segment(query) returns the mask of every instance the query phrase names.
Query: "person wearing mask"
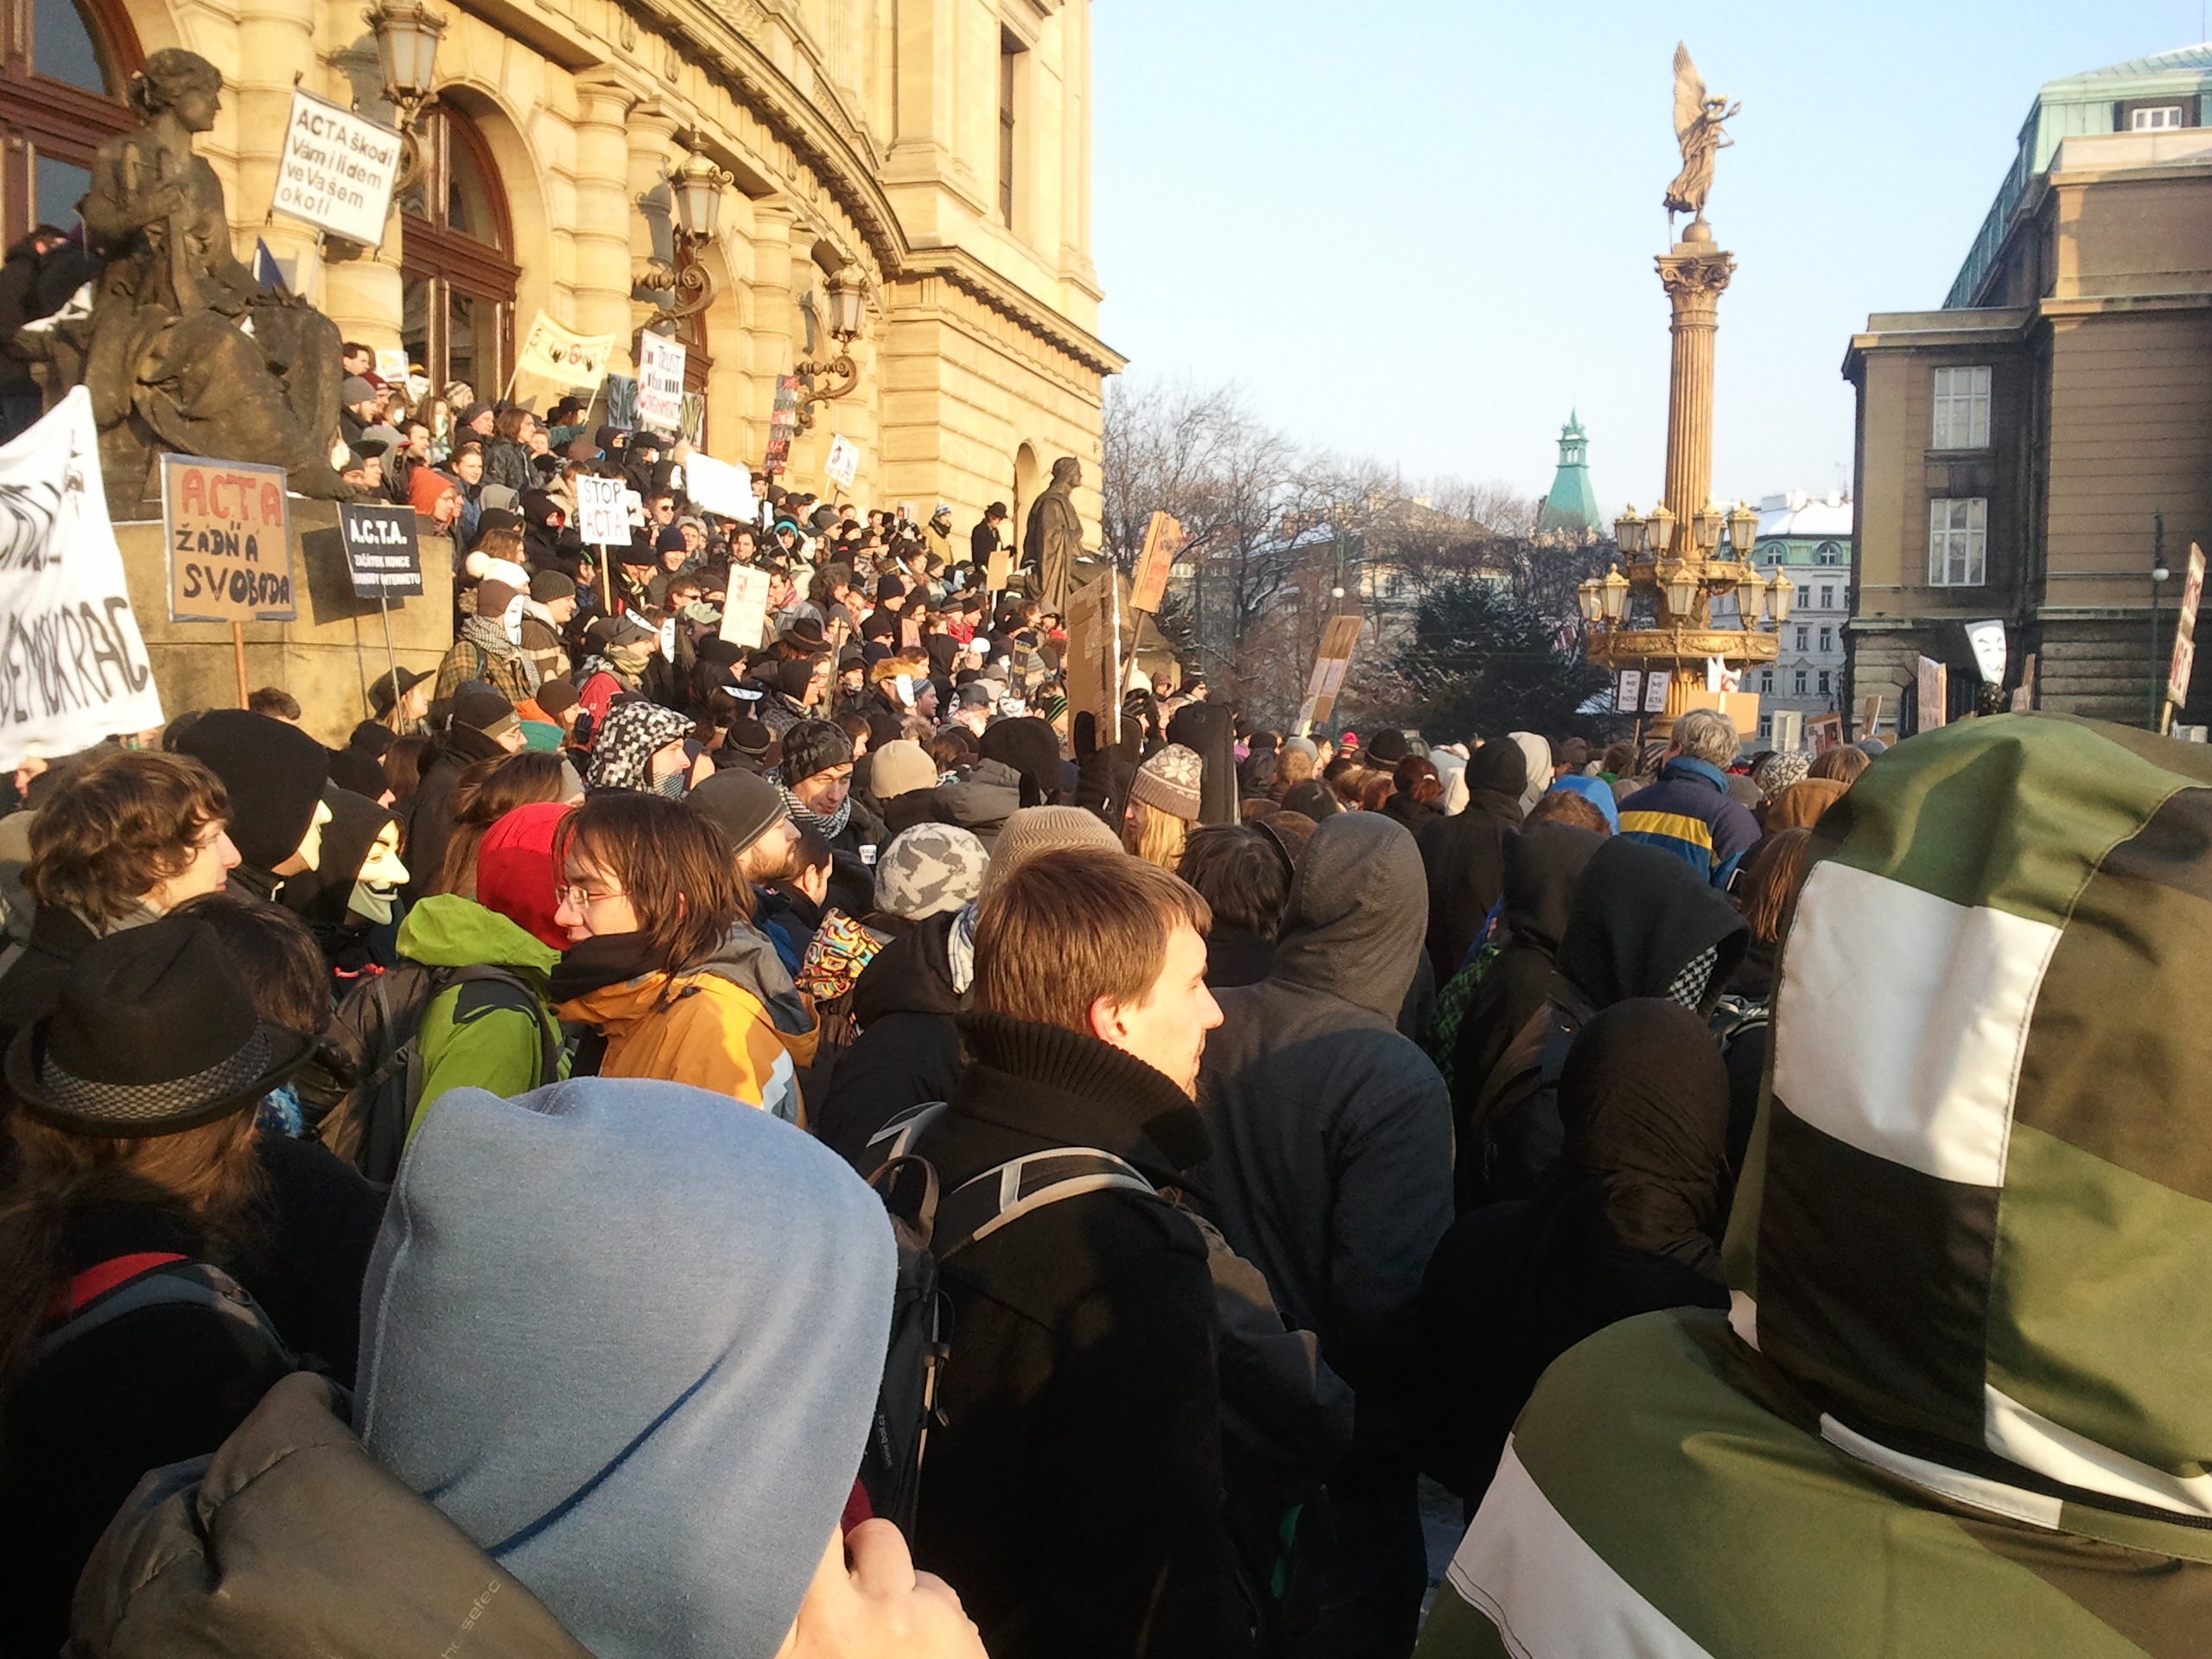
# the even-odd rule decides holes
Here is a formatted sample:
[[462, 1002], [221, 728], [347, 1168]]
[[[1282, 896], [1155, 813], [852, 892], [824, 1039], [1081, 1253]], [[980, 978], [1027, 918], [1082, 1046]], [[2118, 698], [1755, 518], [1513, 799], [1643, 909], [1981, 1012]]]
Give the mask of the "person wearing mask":
[[454, 697], [445, 734], [423, 766], [406, 823], [406, 854], [411, 874], [404, 892], [410, 902], [430, 892], [442, 871], [445, 853], [454, 830], [456, 797], [462, 774], [474, 765], [521, 753], [526, 742], [515, 709], [500, 693], [484, 685], [469, 685]]
[[779, 1654], [785, 1659], [982, 1659], [983, 1650], [953, 1591], [914, 1568], [895, 1527], [875, 1520], [838, 1536], [883, 1366], [896, 1261], [880, 1201], [807, 1137], [702, 1092], [587, 1078], [507, 1102], [478, 1090], [453, 1090], [430, 1114], [401, 1174], [367, 1296], [361, 1386], [350, 1402], [322, 1376], [297, 1375], [275, 1387], [213, 1458], [162, 1471], [115, 1519], [86, 1573], [73, 1640], [83, 1659], [143, 1659], [196, 1650], [372, 1658], [453, 1649], [522, 1659], [581, 1659], [591, 1654]]
[[1122, 823], [1122, 841], [1126, 850], [1146, 861], [1172, 871], [1180, 863], [1190, 830], [1198, 823], [1201, 810], [1203, 765], [1198, 753], [1179, 743], [1170, 743], [1159, 749], [1139, 766], [1131, 783]]
[[1428, 880], [1429, 905], [1427, 946], [1438, 984], [1446, 985], [1459, 972], [1479, 937], [1503, 886], [1505, 848], [1524, 817], [1520, 804], [1529, 782], [1527, 759], [1518, 746], [1510, 741], [1491, 741], [1475, 749], [1465, 768], [1469, 802], [1461, 812], [1427, 823], [1416, 838]]
[[530, 579], [519, 566], [500, 560], [487, 563], [489, 571], [475, 587], [476, 612], [462, 619], [455, 639], [441, 662], [434, 695], [436, 699], [451, 699], [464, 683], [486, 683], [517, 707], [531, 699], [540, 678], [534, 659], [525, 654], [519, 640]]
[[1563, 1355], [1537, 1384], [1435, 1600], [1420, 1650], [1425, 1659], [1532, 1650], [1804, 1656], [1999, 1654], [2037, 1659], [2191, 1649], [2206, 1580], [2202, 1464], [2212, 1363], [2196, 1339], [2208, 1237], [2200, 1172], [2212, 1163], [2212, 1121], [2199, 1109], [2211, 1034], [2190, 996], [2203, 950], [2198, 908], [2211, 883], [2202, 757], [2135, 730], [2031, 715], [1967, 720], [1901, 743], [1853, 785], [1848, 817], [1830, 821], [1782, 950], [1769, 1090], [1722, 1255], [1729, 1311], [1680, 1308], [1613, 1325]]
[[1599, 1014], [1575, 1036], [1558, 1088], [1565, 1140], [1560, 1159], [1535, 1198], [1490, 1205], [1462, 1216], [1440, 1241], [1423, 1280], [1423, 1324], [1431, 1372], [1441, 1386], [1437, 1412], [1444, 1482], [1472, 1508], [1482, 1501], [1516, 1418], [1546, 1367], [1577, 1342], [1623, 1318], [1671, 1307], [1727, 1307], [1719, 1262], [1729, 1106], [1727, 1075], [1703, 1022], [1675, 1002], [1644, 998], [1618, 1002]]
[[835, 722], [806, 719], [783, 733], [778, 784], [791, 820], [800, 829], [815, 830], [830, 847], [833, 862], [829, 890], [830, 901], [852, 917], [867, 913], [873, 896], [873, 863], [883, 836], [881, 822], [850, 793], [855, 761], [851, 738]]
[[196, 895], [221, 890], [242, 856], [228, 834], [230, 804], [221, 780], [202, 763], [188, 756], [118, 750], [104, 753], [63, 776], [29, 822], [29, 859], [22, 870], [22, 888], [35, 909], [22, 947], [0, 977], [0, 1047], [52, 1008], [73, 963], [94, 939], [159, 918]]
[[739, 880], [727, 842], [709, 819], [664, 797], [625, 791], [591, 798], [560, 824], [554, 849], [561, 868], [561, 900], [554, 918], [570, 943], [549, 985], [554, 1012], [563, 1021], [588, 1025], [605, 1043], [596, 1067], [601, 1076], [652, 1077], [695, 1084], [799, 1123], [804, 1118], [794, 1073], [812, 1062], [818, 1027], [764, 937], [735, 925], [752, 916], [749, 889]]
[[1621, 806], [1619, 834], [1627, 840], [1655, 847], [1681, 858], [1701, 878], [1724, 891], [1742, 859], [1759, 838], [1759, 825], [1748, 809], [1728, 796], [1726, 768], [1735, 761], [1741, 743], [1734, 725], [1726, 716], [1711, 709], [1693, 709], [1676, 719], [1656, 780]]
[[[263, 1151], [255, 1109], [313, 1053], [313, 1037], [265, 1022], [217, 932], [187, 915], [171, 915], [92, 941], [73, 963], [53, 1009], [16, 1034], [6, 1053], [10, 1183], [0, 1209], [0, 1642], [11, 1655], [59, 1651], [78, 1573], [111, 1516], [148, 1470], [210, 1452], [313, 1344], [347, 1382], [375, 1201], [355, 1180], [372, 1224], [350, 1249], [333, 1241], [340, 1205], [315, 1167], [337, 1162], [318, 1147], [276, 1136], [285, 1152]], [[273, 1322], [289, 1293], [288, 1325]]]
[[285, 878], [315, 868], [320, 859], [320, 830], [332, 815], [321, 796], [328, 779], [329, 751], [297, 727], [241, 709], [215, 709], [206, 714], [176, 740], [179, 752], [202, 761], [223, 782], [230, 804], [230, 835], [240, 856], [227, 885], [272, 900]]
[[957, 1584], [995, 1659], [1215, 1653], [1221, 1631], [1221, 1414], [1207, 1247], [1195, 1224], [1156, 1192], [1206, 1155], [1205, 1130], [1191, 1100], [1208, 1033], [1221, 1018], [1204, 982], [1205, 903], [1171, 874], [1116, 851], [1077, 849], [1039, 855], [985, 891], [976, 934], [974, 1008], [959, 1024], [971, 1062], [914, 1145], [949, 1194], [1012, 1161], [1075, 1147], [1106, 1153], [1128, 1167], [1128, 1179], [1051, 1203], [1001, 1225], [958, 1250], [944, 1278], [957, 1335], [939, 1379], [941, 1419], [921, 1470], [918, 1560]]

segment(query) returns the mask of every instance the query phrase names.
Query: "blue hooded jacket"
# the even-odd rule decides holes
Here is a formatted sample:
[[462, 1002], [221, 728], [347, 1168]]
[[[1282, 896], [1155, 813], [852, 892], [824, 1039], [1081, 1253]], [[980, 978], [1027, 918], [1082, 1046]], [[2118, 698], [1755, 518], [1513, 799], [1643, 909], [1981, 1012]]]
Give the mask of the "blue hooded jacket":
[[571, 1080], [507, 1101], [474, 1088], [452, 1090], [429, 1107], [403, 1162], [364, 1289], [357, 1426], [372, 1452], [531, 1590], [600, 1659], [772, 1656], [788, 1631], [850, 1492], [878, 1391], [889, 1325], [895, 1255], [882, 1204], [836, 1154], [793, 1126], [701, 1090], [663, 1081]]

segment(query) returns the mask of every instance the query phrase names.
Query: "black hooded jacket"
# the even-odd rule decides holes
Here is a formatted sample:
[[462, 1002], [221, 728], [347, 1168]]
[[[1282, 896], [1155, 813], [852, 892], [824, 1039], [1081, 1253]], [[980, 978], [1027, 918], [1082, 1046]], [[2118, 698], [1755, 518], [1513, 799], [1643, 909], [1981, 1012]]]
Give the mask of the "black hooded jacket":
[[953, 1017], [967, 1009], [969, 998], [953, 988], [946, 941], [958, 912], [951, 911], [925, 918], [881, 950], [864, 968], [852, 991], [851, 1015], [861, 1033], [836, 1065], [829, 1090], [813, 1116], [814, 1133], [849, 1160], [858, 1162], [869, 1138], [893, 1116], [923, 1102], [947, 1099], [961, 1075], [961, 1044]]
[[1459, 970], [1503, 887], [1505, 842], [1522, 821], [1518, 800], [1527, 784], [1527, 760], [1516, 743], [1501, 739], [1478, 748], [1465, 767], [1469, 801], [1457, 815], [1431, 818], [1420, 827], [1419, 845], [1427, 878], [1428, 898], [1427, 944], [1437, 984], [1445, 985]]
[[1224, 1023], [1208, 1038], [1199, 1095], [1216, 1149], [1208, 1176], [1220, 1227], [1234, 1249], [1262, 1269], [1288, 1321], [1318, 1334], [1325, 1362], [1353, 1387], [1358, 1399], [1354, 1458], [1389, 1465], [1408, 1458], [1420, 1272], [1452, 1218], [1450, 1108], [1446, 1087], [1427, 1058], [1395, 1027], [1420, 957], [1425, 893], [1418, 853], [1403, 827], [1380, 815], [1347, 813], [1325, 820], [1312, 837], [1296, 876], [1269, 976], [1259, 984], [1219, 994]]
[[[1512, 1039], [1548, 1001], [1554, 974], [1554, 955], [1568, 923], [1573, 896], [1582, 873], [1605, 838], [1579, 826], [1548, 821], [1531, 824], [1514, 836], [1506, 845], [1500, 916], [1505, 930], [1504, 944], [1484, 969], [1463, 1017], [1453, 1049], [1452, 1071], [1456, 1143], [1465, 1144], [1480, 1091]], [[1472, 1195], [1462, 1191], [1459, 1207], [1469, 1208]]]
[[1728, 1108], [1727, 1079], [1718, 1052], [1698, 1016], [1669, 1001], [1639, 998], [1615, 1004], [1593, 1018], [1574, 1039], [1558, 1085], [1565, 1140], [1561, 1159], [1535, 1198], [1496, 1205], [1461, 1217], [1438, 1248], [1423, 1282], [1423, 1323], [1431, 1373], [1440, 1387], [1435, 1472], [1471, 1504], [1479, 1502], [1498, 1463], [1509, 1431], [1544, 1370], [1567, 1349], [1605, 1325], [1635, 1314], [1681, 1306], [1726, 1308], [1718, 1246]]
[[1573, 1034], [1597, 1013], [1630, 998], [1661, 998], [1707, 1016], [1748, 944], [1748, 929], [1731, 900], [1704, 881], [1681, 858], [1649, 846], [1613, 837], [1592, 856], [1575, 890], [1566, 931], [1558, 949], [1548, 1007], [1516, 1032], [1479, 1090], [1459, 1148], [1461, 1187], [1478, 1203], [1531, 1196], [1558, 1154], [1563, 1139], [1555, 1091]]

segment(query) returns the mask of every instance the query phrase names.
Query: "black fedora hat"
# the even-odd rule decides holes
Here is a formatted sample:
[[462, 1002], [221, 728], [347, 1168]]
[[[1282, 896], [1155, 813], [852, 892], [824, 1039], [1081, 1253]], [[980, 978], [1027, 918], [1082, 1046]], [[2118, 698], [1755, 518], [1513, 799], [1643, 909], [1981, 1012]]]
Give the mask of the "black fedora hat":
[[56, 1127], [83, 1135], [143, 1138], [181, 1132], [252, 1107], [310, 1055], [313, 1039], [260, 1020], [220, 938], [201, 921], [175, 915], [106, 936], [86, 947], [72, 966], [54, 1012], [20, 1033], [6, 1052], [8, 1086], [25, 1108]]
[[800, 616], [778, 636], [781, 642], [809, 652], [826, 652], [830, 647], [821, 622], [812, 616]]

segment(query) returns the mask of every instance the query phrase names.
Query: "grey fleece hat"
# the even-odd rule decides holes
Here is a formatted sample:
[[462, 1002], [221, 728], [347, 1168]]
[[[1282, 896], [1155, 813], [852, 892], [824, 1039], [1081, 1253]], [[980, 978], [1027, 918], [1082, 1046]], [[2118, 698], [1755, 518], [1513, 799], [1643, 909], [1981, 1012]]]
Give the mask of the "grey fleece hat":
[[1200, 816], [1203, 763], [1198, 753], [1181, 744], [1170, 744], [1159, 750], [1140, 767], [1131, 785], [1130, 798], [1186, 821], [1196, 822]]
[[895, 837], [884, 850], [875, 867], [874, 896], [876, 910], [912, 922], [960, 908], [979, 894], [990, 859], [981, 841], [969, 831], [954, 825], [928, 823], [912, 826]]
[[1018, 809], [1005, 819], [995, 841], [985, 886], [995, 886], [1030, 859], [1048, 852], [1079, 848], [1121, 852], [1121, 843], [1110, 828], [1094, 811], [1073, 806], [1041, 805]]
[[781, 794], [774, 785], [759, 774], [738, 766], [718, 771], [690, 790], [684, 798], [685, 804], [721, 828], [733, 852], [741, 853], [788, 814]]

